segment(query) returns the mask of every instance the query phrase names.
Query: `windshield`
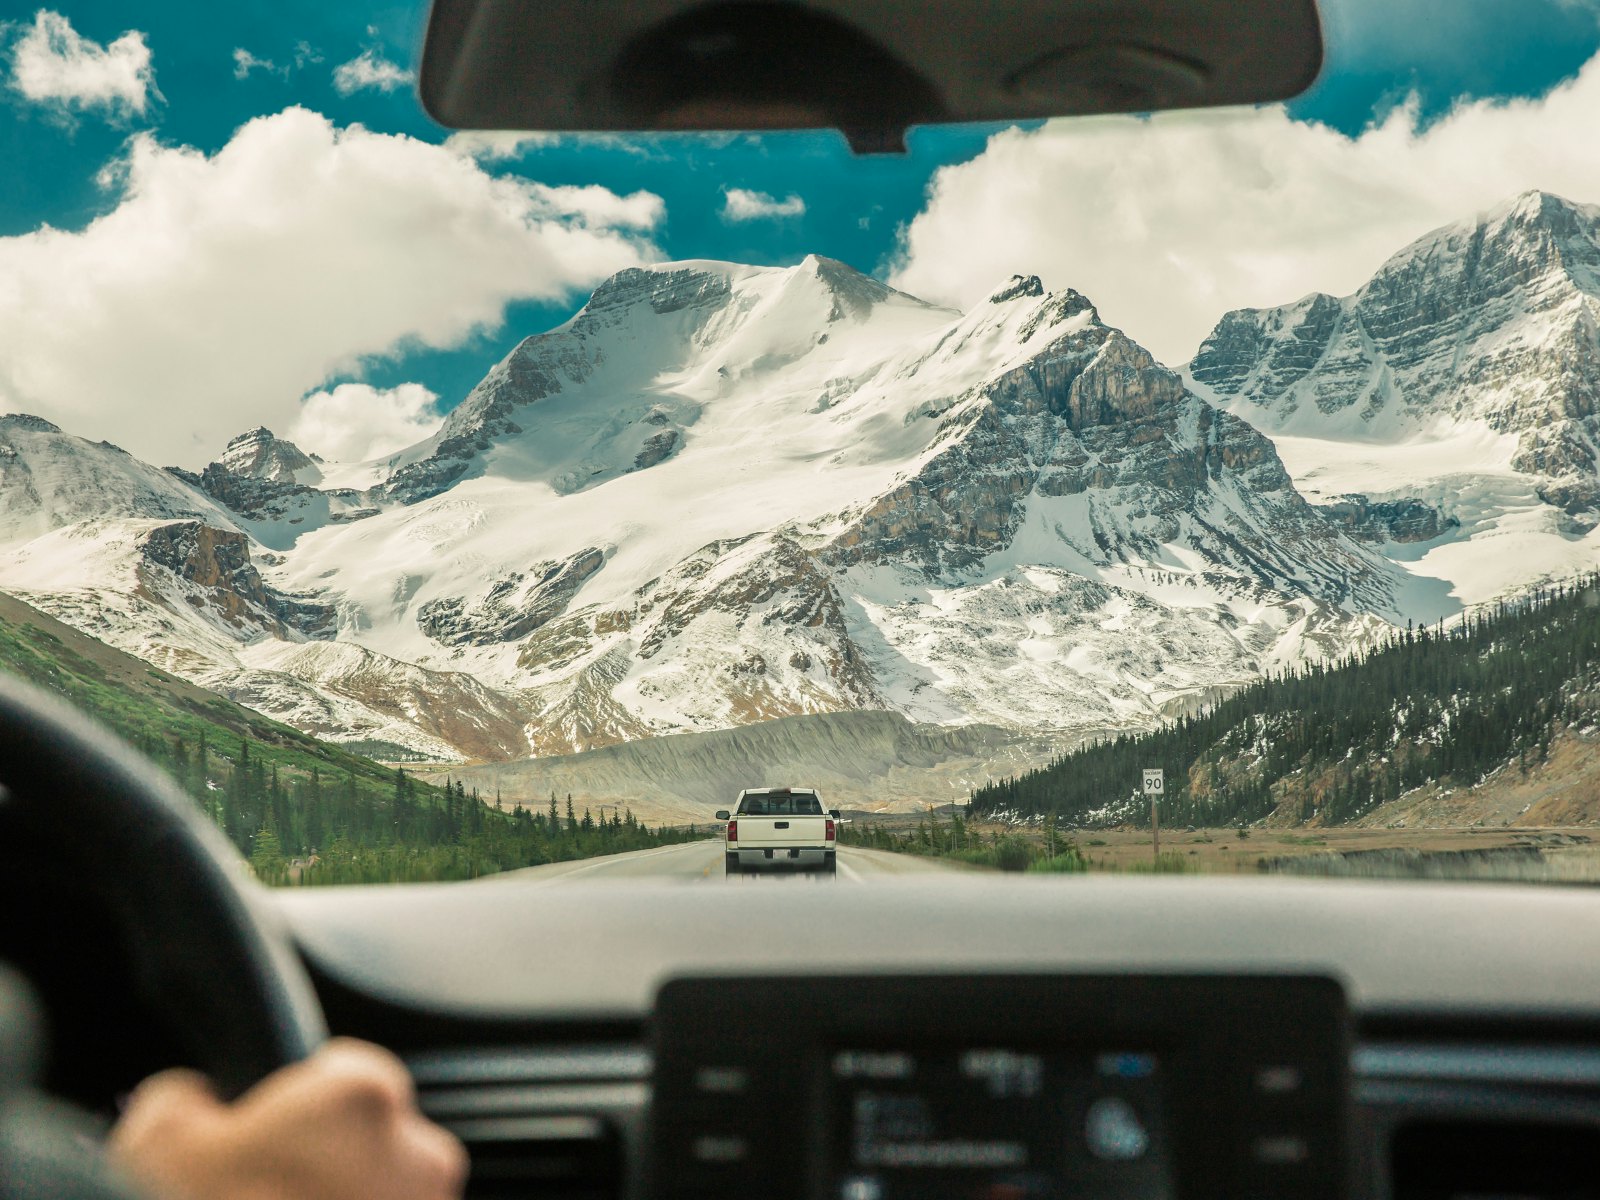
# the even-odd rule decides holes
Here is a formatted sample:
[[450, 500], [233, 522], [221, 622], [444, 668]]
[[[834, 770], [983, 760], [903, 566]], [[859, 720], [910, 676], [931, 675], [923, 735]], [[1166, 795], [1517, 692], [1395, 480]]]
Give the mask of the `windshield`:
[[[426, 6], [284, 4], [258, 16], [69, 1], [0, 24], [0, 465], [0, 667], [75, 701], [169, 771], [268, 883], [287, 886], [465, 878], [608, 857], [582, 879], [1212, 872], [1593, 882], [1600, 874], [1600, 467], [1600, 155], [1600, 10], [1587, 0], [1325, 1], [1328, 67], [1304, 97], [1258, 108], [913, 131], [906, 154], [855, 157], [837, 134], [598, 136], [446, 131], [424, 116], [414, 92]], [[840, 815], [777, 841], [726, 826], [734, 815]]]

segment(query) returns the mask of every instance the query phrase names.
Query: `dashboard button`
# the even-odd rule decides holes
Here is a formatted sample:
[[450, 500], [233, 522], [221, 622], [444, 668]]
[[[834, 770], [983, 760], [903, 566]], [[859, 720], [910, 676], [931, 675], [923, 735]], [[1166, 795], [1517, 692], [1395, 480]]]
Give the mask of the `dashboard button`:
[[1285, 1064], [1262, 1065], [1254, 1071], [1254, 1089], [1257, 1094], [1272, 1096], [1291, 1096], [1299, 1094], [1304, 1086], [1304, 1074], [1298, 1066]]
[[695, 1088], [702, 1093], [717, 1095], [741, 1095], [748, 1089], [749, 1077], [744, 1068], [736, 1066], [701, 1066], [696, 1069], [694, 1077]]
[[1311, 1156], [1310, 1146], [1306, 1138], [1293, 1134], [1276, 1134], [1253, 1138], [1250, 1147], [1251, 1162], [1267, 1166], [1298, 1166], [1307, 1163]]
[[731, 1165], [745, 1162], [749, 1156], [749, 1144], [745, 1138], [730, 1134], [703, 1134], [693, 1138], [690, 1148], [693, 1158], [698, 1162], [710, 1165]]
[[1149, 1131], [1130, 1102], [1120, 1096], [1103, 1096], [1091, 1102], [1086, 1112], [1084, 1133], [1091, 1154], [1100, 1160], [1112, 1162], [1132, 1162], [1143, 1158], [1150, 1146]]

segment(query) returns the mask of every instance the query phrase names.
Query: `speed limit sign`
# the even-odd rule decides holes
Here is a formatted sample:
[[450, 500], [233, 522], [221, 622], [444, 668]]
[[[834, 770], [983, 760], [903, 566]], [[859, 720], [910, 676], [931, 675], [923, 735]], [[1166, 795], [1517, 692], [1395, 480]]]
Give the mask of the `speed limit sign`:
[[1164, 769], [1143, 769], [1143, 792], [1147, 795], [1158, 796], [1164, 793]]

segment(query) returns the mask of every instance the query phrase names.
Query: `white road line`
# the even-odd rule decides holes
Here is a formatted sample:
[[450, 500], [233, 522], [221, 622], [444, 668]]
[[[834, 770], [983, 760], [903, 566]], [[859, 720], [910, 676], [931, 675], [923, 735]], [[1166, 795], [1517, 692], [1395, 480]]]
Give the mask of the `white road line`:
[[837, 864], [838, 872], [841, 876], [847, 879], [858, 882], [863, 880], [863, 876], [844, 859], [840, 859]]

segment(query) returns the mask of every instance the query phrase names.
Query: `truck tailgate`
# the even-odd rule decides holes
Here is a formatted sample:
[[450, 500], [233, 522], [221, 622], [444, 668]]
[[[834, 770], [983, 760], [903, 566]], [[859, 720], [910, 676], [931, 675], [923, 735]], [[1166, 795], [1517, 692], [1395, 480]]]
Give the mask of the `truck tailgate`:
[[737, 821], [737, 844], [742, 847], [764, 847], [820, 846], [825, 843], [827, 818], [823, 816], [738, 816]]

